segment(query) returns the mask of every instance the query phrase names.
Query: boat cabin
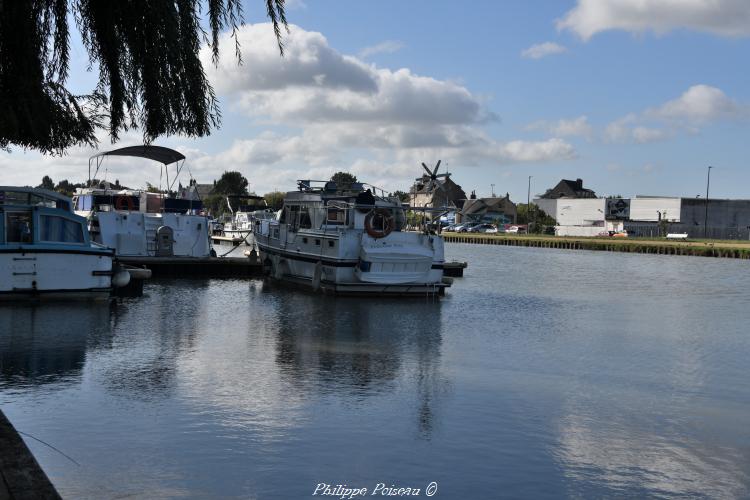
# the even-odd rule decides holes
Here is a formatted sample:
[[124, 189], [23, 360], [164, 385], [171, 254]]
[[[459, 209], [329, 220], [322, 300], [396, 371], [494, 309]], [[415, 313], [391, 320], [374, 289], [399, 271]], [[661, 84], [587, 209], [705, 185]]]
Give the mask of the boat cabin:
[[45, 244], [86, 245], [90, 244], [86, 218], [73, 214], [71, 199], [54, 192], [40, 189], [17, 187], [0, 187], [0, 245], [24, 245]]
[[[321, 230], [326, 231], [347, 228], [364, 229], [366, 217], [372, 210], [376, 209], [391, 217], [395, 223], [393, 230], [400, 231], [404, 228], [406, 219], [403, 205], [397, 198], [389, 196], [378, 188], [360, 183], [353, 183], [341, 189], [334, 181], [320, 181], [300, 180], [298, 184], [298, 191], [287, 193], [277, 221], [281, 224], [287, 224], [288, 230], [294, 232], [301, 230]], [[375, 229], [383, 230], [384, 217], [376, 217], [371, 220]]]
[[175, 198], [163, 194], [137, 190], [114, 190], [105, 186], [100, 188], [79, 188], [78, 193], [72, 198], [77, 212], [123, 211], [153, 213], [192, 213], [202, 210], [203, 204], [201, 200]]

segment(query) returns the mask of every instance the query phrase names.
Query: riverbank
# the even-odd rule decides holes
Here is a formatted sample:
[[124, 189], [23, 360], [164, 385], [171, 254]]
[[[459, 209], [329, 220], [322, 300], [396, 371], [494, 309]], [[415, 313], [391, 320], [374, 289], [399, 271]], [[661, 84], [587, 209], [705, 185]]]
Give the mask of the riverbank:
[[0, 499], [60, 499], [59, 495], [14, 427], [0, 409]]
[[550, 248], [656, 254], [750, 259], [750, 242], [721, 240], [696, 240], [684, 241], [676, 240], [637, 238], [609, 238], [563, 237], [539, 235], [476, 234], [475, 234], [443, 233], [445, 242]]

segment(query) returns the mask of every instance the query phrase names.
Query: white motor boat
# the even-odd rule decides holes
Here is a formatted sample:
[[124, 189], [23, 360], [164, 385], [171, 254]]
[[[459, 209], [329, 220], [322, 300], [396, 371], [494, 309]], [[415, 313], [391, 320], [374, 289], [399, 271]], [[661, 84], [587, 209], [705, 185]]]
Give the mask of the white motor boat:
[[267, 208], [264, 198], [260, 196], [250, 195], [245, 195], [241, 196], [227, 196], [226, 201], [232, 217], [224, 221], [222, 231], [222, 235], [229, 238], [238, 238], [243, 240], [248, 245], [253, 246], [253, 236], [252, 236], [255, 220], [270, 219], [274, 217], [274, 213]]
[[181, 153], [168, 148], [156, 146], [133, 146], [95, 155], [89, 161], [89, 187], [78, 189], [74, 198], [76, 213], [87, 218], [90, 222], [89, 227], [93, 240], [114, 249], [118, 257], [208, 257], [211, 253], [209, 234], [210, 226], [208, 218], [202, 214], [202, 200], [190, 198], [178, 198], [145, 190], [115, 189], [108, 183], [95, 184], [91, 179], [92, 161], [96, 166], [94, 179], [105, 159], [115, 156], [124, 156], [146, 158], [162, 163], [164, 171], [168, 173], [168, 165], [176, 164], [176, 171], [171, 184], [167, 175], [167, 192], [174, 184], [186, 159]]
[[0, 299], [51, 298], [108, 298], [114, 286], [126, 286], [130, 278], [129, 273], [119, 268], [114, 262], [114, 251], [91, 241], [86, 219], [73, 213], [71, 200], [63, 195], [43, 189], [23, 187], [0, 187]]
[[398, 198], [387, 196], [379, 189], [357, 183], [340, 190], [335, 182], [315, 181], [298, 181], [299, 190], [287, 194], [277, 219], [255, 221], [254, 234], [261, 258], [275, 278], [307, 286], [315, 290], [338, 294], [413, 295], [434, 295], [443, 294], [450, 281], [443, 279], [444, 250], [442, 237], [428, 232], [404, 232], [406, 218], [403, 205]]

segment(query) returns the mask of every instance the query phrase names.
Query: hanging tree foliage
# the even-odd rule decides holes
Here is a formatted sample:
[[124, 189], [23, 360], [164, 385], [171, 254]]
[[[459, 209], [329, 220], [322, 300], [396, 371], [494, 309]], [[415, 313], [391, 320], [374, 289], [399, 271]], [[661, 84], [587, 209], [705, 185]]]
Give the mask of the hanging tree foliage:
[[[207, 79], [199, 58], [200, 42], [205, 39], [211, 48], [214, 64], [218, 61], [220, 32], [229, 27], [234, 35], [243, 18], [240, 0], [122, 0], [111, 2], [96, 0], [0, 0], [0, 149], [15, 145], [48, 153], [60, 154], [73, 145], [96, 145], [95, 131], [105, 125], [112, 140], [117, 140], [118, 134], [131, 128], [141, 128], [146, 143], [161, 135], [180, 134], [193, 137], [206, 135], [219, 124], [220, 113], [214, 92]], [[73, 17], [87, 51], [90, 65], [99, 71], [98, 85], [89, 95], [76, 96], [65, 88], [69, 67], [69, 14]], [[287, 27], [283, 0], [264, 0], [282, 55], [281, 30]], [[200, 25], [204, 5], [207, 13], [208, 33]], [[241, 61], [239, 44], [235, 45], [237, 60]]]

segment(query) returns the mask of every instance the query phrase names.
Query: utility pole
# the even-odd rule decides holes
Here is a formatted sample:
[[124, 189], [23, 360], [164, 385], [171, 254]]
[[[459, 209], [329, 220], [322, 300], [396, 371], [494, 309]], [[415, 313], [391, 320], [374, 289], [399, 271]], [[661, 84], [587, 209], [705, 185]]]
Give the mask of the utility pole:
[[705, 204], [704, 229], [704, 238], [707, 238], [708, 232], [707, 220], [708, 218], [708, 210], [710, 179], [710, 173], [713, 166], [708, 166], [707, 181], [706, 195]]

